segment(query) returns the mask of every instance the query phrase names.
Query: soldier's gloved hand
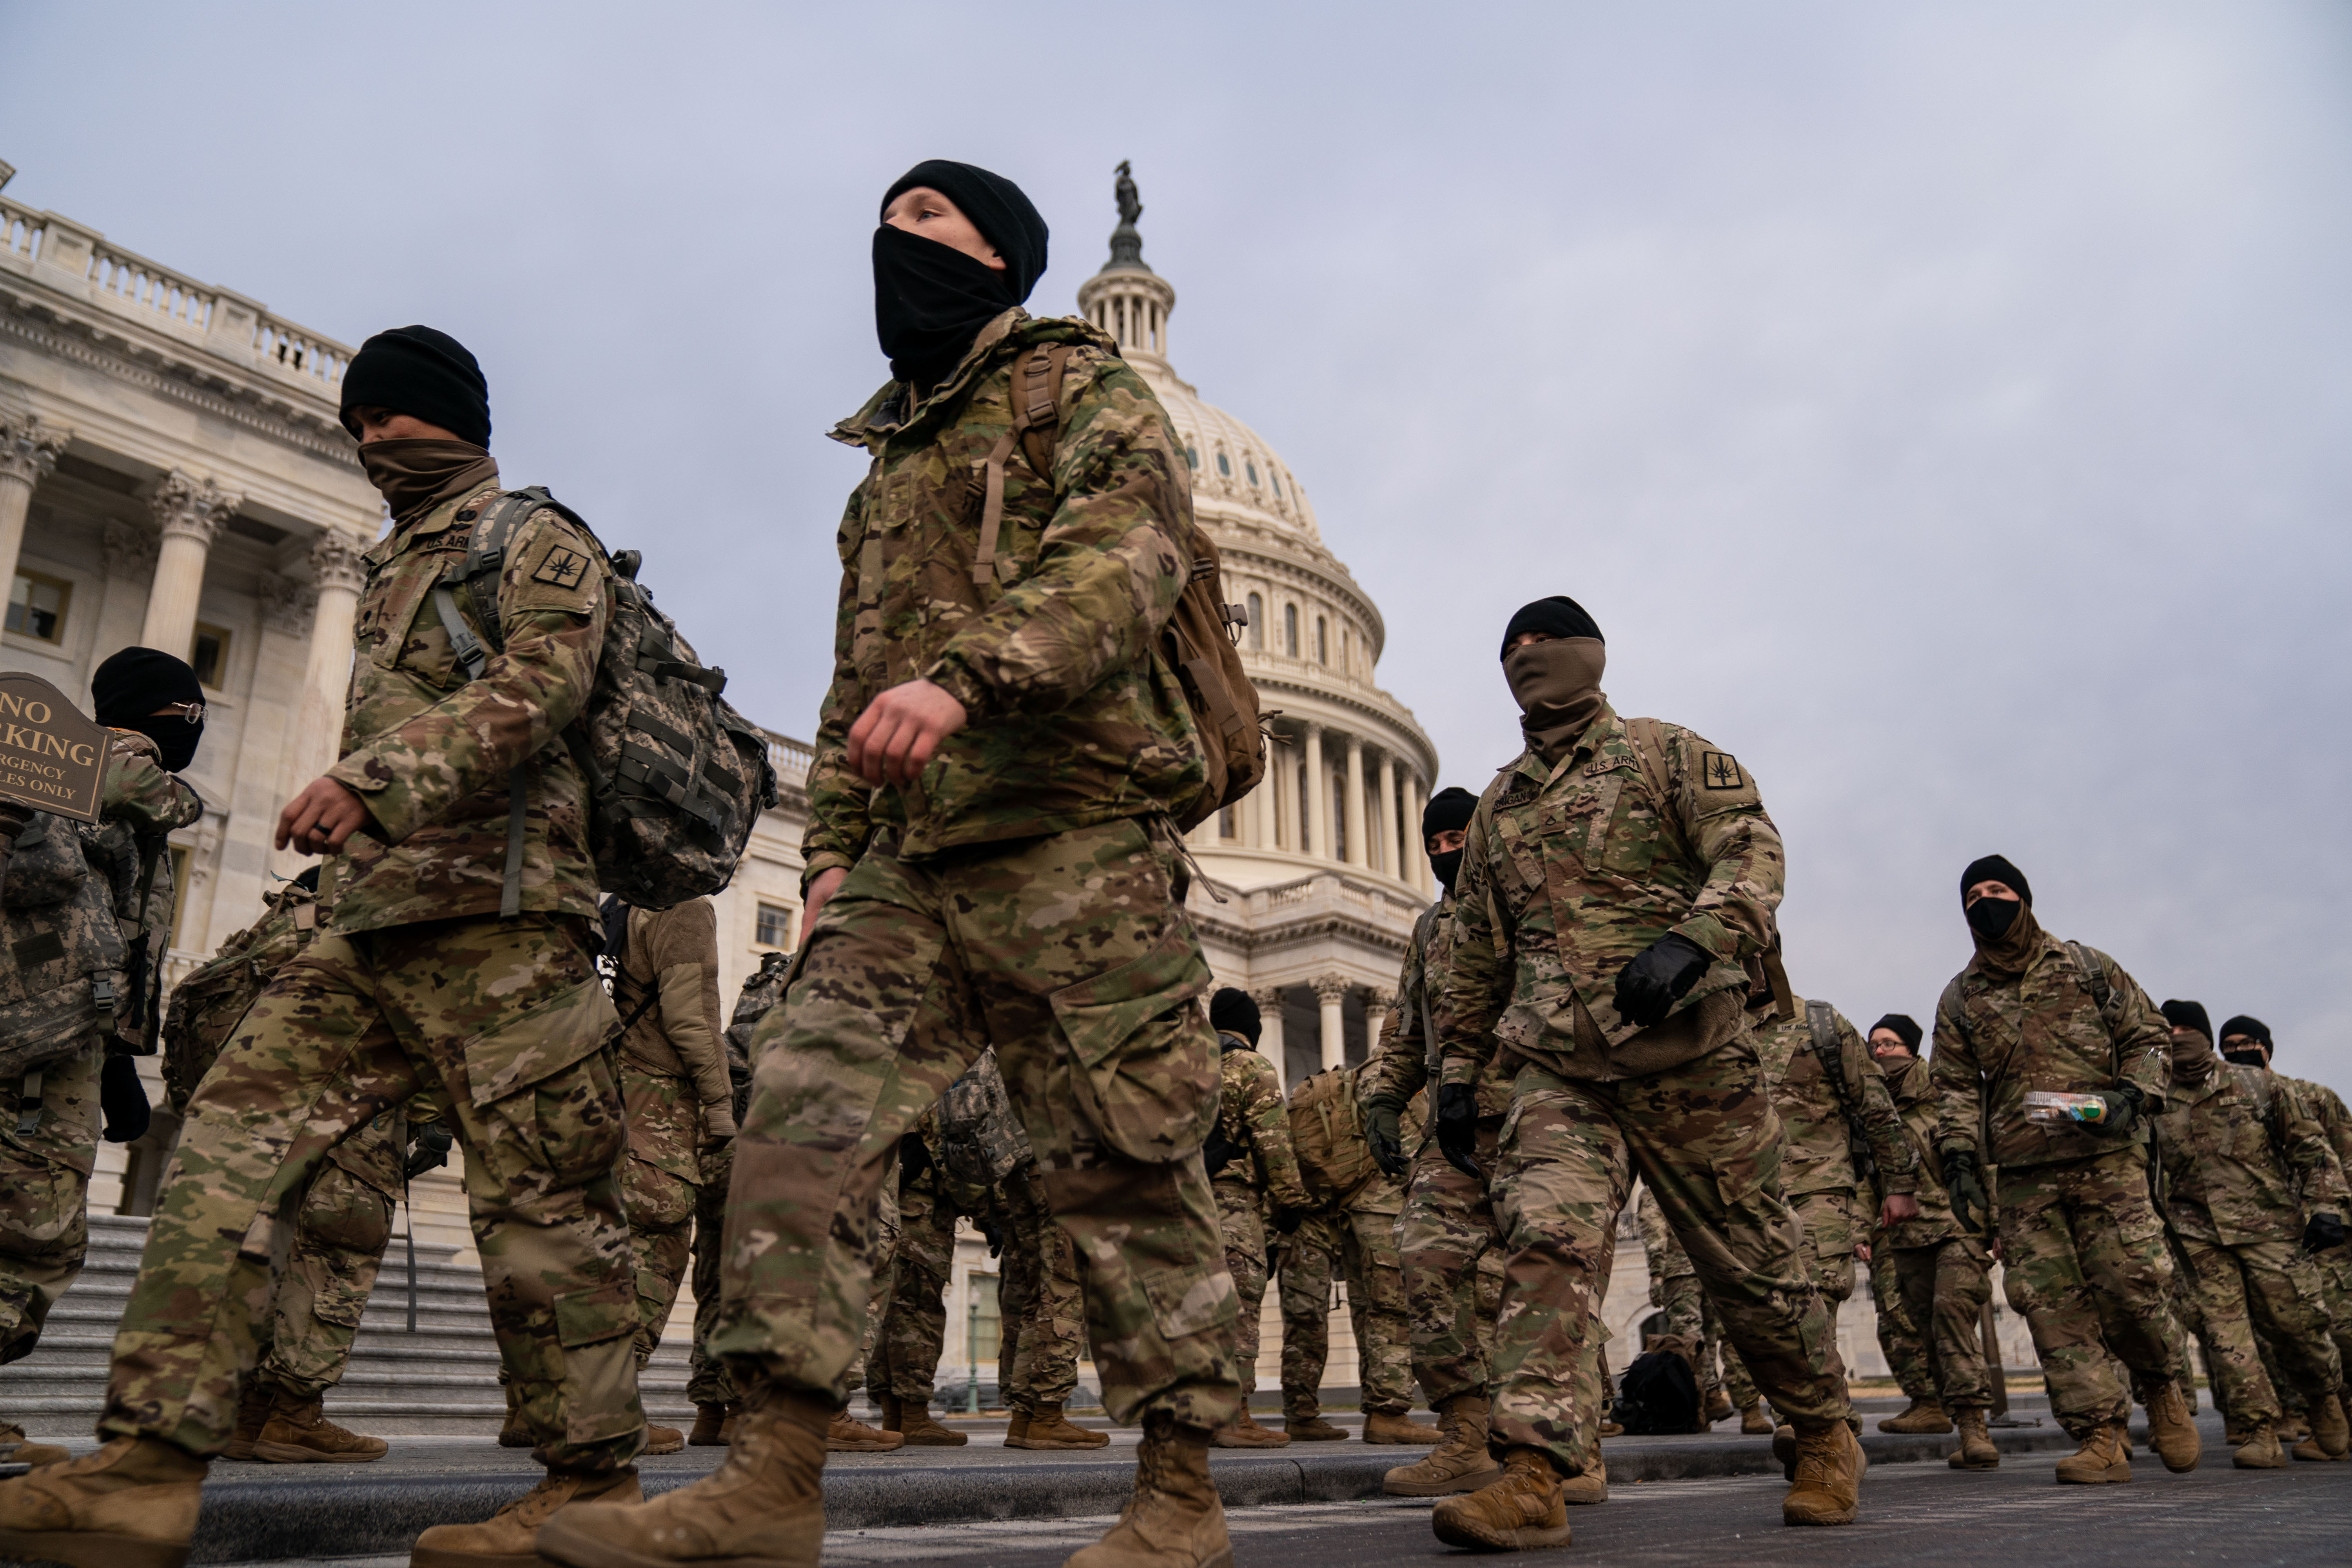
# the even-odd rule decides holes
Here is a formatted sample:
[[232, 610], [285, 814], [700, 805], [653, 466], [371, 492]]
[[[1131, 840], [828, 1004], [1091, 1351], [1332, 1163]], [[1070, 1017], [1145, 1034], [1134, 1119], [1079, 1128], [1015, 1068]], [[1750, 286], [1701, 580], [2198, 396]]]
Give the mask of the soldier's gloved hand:
[[1386, 1176], [1393, 1178], [1402, 1175], [1408, 1167], [1402, 1147], [1401, 1107], [1390, 1096], [1381, 1095], [1368, 1100], [1364, 1105], [1366, 1131], [1374, 1162]]
[[1975, 1151], [1957, 1145], [1939, 1151], [1944, 1172], [1945, 1183], [1956, 1220], [1970, 1234], [1982, 1234], [1985, 1219], [1991, 1210], [1989, 1195], [1983, 1184], [1979, 1158]]
[[1713, 961], [1708, 953], [1689, 939], [1671, 931], [1625, 964], [1618, 974], [1613, 1005], [1622, 1017], [1643, 1029], [1660, 1022], [1704, 973]]
[[2313, 1215], [2307, 1224], [2302, 1238], [2305, 1248], [2315, 1253], [2345, 1244], [2347, 1239], [2347, 1227], [2343, 1218], [2334, 1211], [2321, 1210]]
[[104, 1139], [120, 1144], [135, 1141], [147, 1131], [150, 1122], [150, 1102], [132, 1058], [125, 1055], [110, 1054], [105, 1057], [101, 1068], [100, 1102], [105, 1121]]
[[413, 1181], [426, 1172], [446, 1165], [454, 1141], [452, 1128], [446, 1122], [437, 1120], [418, 1124], [413, 1131], [411, 1149], [404, 1167], [404, 1179]]
[[1000, 1226], [992, 1218], [981, 1217], [973, 1221], [986, 1241], [990, 1257], [994, 1258], [1001, 1256], [1004, 1243], [1004, 1236]]
[[1272, 1213], [1270, 1222], [1275, 1231], [1284, 1238], [1293, 1236], [1309, 1215], [1308, 1208], [1286, 1206], [1276, 1206]]
[[2140, 1122], [2140, 1105], [2145, 1096], [2136, 1085], [2126, 1083], [2114, 1089], [2094, 1092], [2106, 1106], [2105, 1113], [2100, 1121], [2079, 1123], [2083, 1131], [2098, 1137], [2118, 1137], [2137, 1128]]
[[1484, 1181], [1486, 1175], [1475, 1158], [1476, 1121], [1475, 1089], [1469, 1084], [1444, 1084], [1439, 1089], [1436, 1119], [1436, 1138], [1444, 1156], [1454, 1168], [1475, 1180]]

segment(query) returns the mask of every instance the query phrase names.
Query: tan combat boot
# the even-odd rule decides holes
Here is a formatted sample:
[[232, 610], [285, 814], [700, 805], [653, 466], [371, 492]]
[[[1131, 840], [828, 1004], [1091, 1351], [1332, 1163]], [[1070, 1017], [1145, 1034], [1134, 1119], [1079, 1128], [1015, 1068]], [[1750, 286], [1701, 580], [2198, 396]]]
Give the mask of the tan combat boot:
[[1297, 1441], [1321, 1442], [1348, 1440], [1349, 1433], [1322, 1418], [1318, 1405], [1308, 1403], [1293, 1405], [1286, 1408], [1284, 1431]]
[[1158, 1411], [1146, 1415], [1143, 1441], [1139, 1445], [1135, 1495], [1123, 1509], [1118, 1522], [1102, 1539], [1066, 1558], [1064, 1568], [1232, 1568], [1233, 1557], [1223, 1510], [1208, 1467], [1209, 1433], [1177, 1424], [1171, 1415]]
[[1443, 1498], [1433, 1510], [1433, 1529], [1439, 1540], [1454, 1546], [1476, 1550], [1520, 1550], [1561, 1547], [1571, 1543], [1560, 1479], [1546, 1453], [1529, 1447], [1513, 1447], [1506, 1452], [1503, 1477], [1472, 1495]]
[[892, 1396], [886, 1398], [885, 1429], [898, 1432], [905, 1443], [911, 1446], [961, 1447], [969, 1444], [968, 1433], [948, 1428], [932, 1417], [926, 1400], [918, 1402]]
[[849, 1415], [845, 1408], [832, 1415], [826, 1436], [826, 1447], [833, 1451], [886, 1452], [899, 1449], [906, 1440], [899, 1433], [871, 1427]]
[[1741, 1434], [1750, 1436], [1773, 1434], [1775, 1428], [1774, 1424], [1763, 1408], [1761, 1402], [1758, 1401], [1742, 1407], [1739, 1413], [1741, 1417]]
[[1444, 1440], [1434, 1451], [1414, 1464], [1388, 1470], [1382, 1490], [1389, 1495], [1414, 1497], [1474, 1492], [1500, 1479], [1503, 1472], [1487, 1449], [1490, 1405], [1483, 1394], [1459, 1394], [1441, 1401], [1440, 1416]]
[[2268, 1421], [2250, 1425], [2231, 1455], [2233, 1467], [2244, 1468], [2284, 1468], [2288, 1459], [2273, 1427]]
[[1567, 1506], [1588, 1506], [1605, 1502], [1608, 1499], [1606, 1463], [1595, 1454], [1583, 1471], [1577, 1476], [1564, 1479], [1561, 1482], [1561, 1500]]
[[1906, 1410], [1895, 1415], [1881, 1419], [1877, 1425], [1880, 1431], [1892, 1434], [1916, 1435], [1943, 1435], [1954, 1430], [1954, 1422], [1937, 1399], [1914, 1399]]
[[2128, 1483], [2134, 1479], [2124, 1442], [2125, 1423], [2121, 1420], [2100, 1424], [2081, 1438], [2078, 1452], [2057, 1462], [2054, 1479], [2061, 1484]]
[[478, 1523], [436, 1525], [422, 1532], [412, 1548], [409, 1568], [540, 1568], [539, 1541], [543, 1528], [561, 1511], [575, 1502], [640, 1503], [644, 1497], [634, 1465], [607, 1474], [590, 1476], [550, 1470], [533, 1489], [500, 1508], [489, 1520]]
[[1411, 1446], [1434, 1445], [1442, 1441], [1444, 1436], [1440, 1427], [1413, 1422], [1409, 1415], [1367, 1414], [1363, 1436], [1368, 1444]]
[[646, 1445], [642, 1453], [648, 1456], [665, 1455], [681, 1452], [686, 1445], [686, 1433], [680, 1429], [648, 1422], [646, 1428]]
[[1023, 1447], [1030, 1419], [1029, 1413], [1016, 1409], [1011, 1412], [1004, 1446], [1011, 1447]]
[[1706, 1405], [1701, 1419], [1706, 1426], [1711, 1426], [1735, 1414], [1735, 1409], [1728, 1396], [1718, 1387], [1713, 1391]]
[[237, 1461], [250, 1461], [255, 1458], [254, 1446], [275, 1405], [278, 1392], [274, 1384], [253, 1376], [248, 1378], [241, 1392], [235, 1429], [221, 1458]]
[[322, 1400], [285, 1393], [274, 1399], [268, 1417], [251, 1446], [251, 1458], [271, 1463], [367, 1462], [383, 1458], [389, 1450], [384, 1440], [351, 1432], [323, 1416]]
[[508, 1383], [503, 1389], [508, 1409], [498, 1438], [499, 1446], [505, 1447], [530, 1448], [536, 1446], [536, 1440], [522, 1413], [520, 1394], [513, 1384]]
[[709, 1402], [698, 1404], [696, 1420], [687, 1438], [688, 1446], [724, 1446], [725, 1438], [722, 1435], [731, 1407], [724, 1403]]
[[1783, 1521], [1790, 1526], [1829, 1526], [1851, 1523], [1857, 1514], [1860, 1485], [1869, 1465], [1859, 1439], [1846, 1422], [1840, 1420], [1822, 1427], [1797, 1431], [1793, 1483], [1783, 1500]]
[[1039, 1404], [1029, 1417], [1017, 1445], [1008, 1436], [1008, 1446], [1041, 1450], [1080, 1450], [1107, 1447], [1110, 1441], [1109, 1434], [1078, 1426], [1067, 1419], [1061, 1403]]
[[2177, 1384], [2168, 1381], [2153, 1391], [2146, 1405], [2151, 1447], [2170, 1472], [2184, 1473], [2196, 1469], [2201, 1455], [2201, 1439]]
[[184, 1568], [195, 1526], [207, 1465], [157, 1438], [116, 1437], [90, 1455], [51, 1464], [0, 1484], [0, 1556], [60, 1563], [78, 1568]]
[[1276, 1447], [1286, 1446], [1291, 1440], [1287, 1434], [1273, 1430], [1257, 1424], [1244, 1405], [1237, 1420], [1231, 1426], [1218, 1431], [1212, 1440], [1214, 1446], [1221, 1447]]
[[541, 1560], [570, 1568], [666, 1568], [671, 1564], [729, 1564], [730, 1568], [817, 1568], [824, 1529], [821, 1483], [830, 1421], [828, 1398], [773, 1390], [747, 1400], [727, 1454], [712, 1474], [644, 1503], [580, 1505], [564, 1510], [541, 1530], [538, 1549]]
[[2307, 1412], [2310, 1436], [2294, 1447], [2294, 1457], [2299, 1460], [2322, 1461], [2341, 1461], [2352, 1456], [2352, 1428], [2348, 1428], [2341, 1397], [2334, 1393], [2311, 1400]]
[[1959, 1438], [1959, 1447], [1948, 1457], [1948, 1464], [1951, 1468], [1968, 1470], [1990, 1470], [1999, 1468], [2000, 1453], [1990, 1438], [1983, 1408], [1961, 1406], [1953, 1410]]

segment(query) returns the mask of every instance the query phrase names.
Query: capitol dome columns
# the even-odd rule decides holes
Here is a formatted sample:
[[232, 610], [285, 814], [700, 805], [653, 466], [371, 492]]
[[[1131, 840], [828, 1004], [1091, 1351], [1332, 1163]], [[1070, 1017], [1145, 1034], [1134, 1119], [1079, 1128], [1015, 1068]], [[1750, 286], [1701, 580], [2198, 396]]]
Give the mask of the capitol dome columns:
[[1361, 739], [1352, 734], [1346, 736], [1346, 780], [1343, 796], [1347, 863], [1363, 869], [1374, 869], [1367, 825], [1363, 748]]
[[1301, 721], [1306, 774], [1306, 852], [1327, 862], [1336, 858], [1330, 817], [1330, 786], [1322, 747], [1323, 727], [1311, 721]]
[[200, 480], [175, 468], [164, 476], [150, 502], [161, 529], [161, 544], [141, 636], [141, 645], [184, 658], [189, 657], [209, 551], [221, 527], [243, 499], [222, 491], [215, 479]]
[[34, 414], [16, 416], [0, 410], [0, 584], [12, 591], [33, 490], [51, 472], [70, 438], [70, 432], [45, 424]]
[[1349, 984], [1338, 975], [1326, 975], [1313, 980], [1312, 986], [1318, 1002], [1320, 1016], [1319, 1046], [1321, 1069], [1328, 1070], [1344, 1066], [1346, 1062], [1344, 1007]]

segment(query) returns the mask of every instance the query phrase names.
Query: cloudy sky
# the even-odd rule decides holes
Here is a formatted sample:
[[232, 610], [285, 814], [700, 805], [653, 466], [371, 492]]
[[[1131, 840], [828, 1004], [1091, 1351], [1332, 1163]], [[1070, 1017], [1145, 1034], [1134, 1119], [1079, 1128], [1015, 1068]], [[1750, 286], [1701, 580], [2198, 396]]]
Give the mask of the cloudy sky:
[[835, 518], [861, 463], [821, 434], [881, 380], [865, 258], [879, 191], [919, 157], [965, 158], [1017, 177], [1054, 225], [1054, 261], [1031, 304], [1061, 312], [1106, 253], [1112, 165], [1135, 161], [1149, 260], [1181, 290], [1171, 345], [1180, 371], [1280, 449], [1390, 626], [1381, 677], [1437, 738], [1448, 780], [1476, 787], [1517, 745], [1494, 651], [1502, 620], [1533, 593], [1574, 593], [1606, 628], [1620, 708], [1687, 722], [1751, 766], [1790, 846], [1786, 925], [1794, 983], [1865, 1022], [1889, 1008], [1925, 1016], [1968, 951], [1954, 881], [1969, 858], [1997, 848], [2027, 869], [2045, 924], [2113, 952], [2153, 992], [2269, 1020], [2285, 1068], [2352, 1089], [2352, 968], [2338, 896], [2351, 881], [2352, 560], [2352, 14], [2335, 3], [1386, 5], [85, 5], [16, 0], [0, 9], [0, 155], [21, 169], [8, 194], [345, 341], [414, 320], [455, 331], [486, 363], [506, 473], [554, 487], [615, 545], [648, 548], [647, 578], [757, 719], [808, 735], [826, 668]]

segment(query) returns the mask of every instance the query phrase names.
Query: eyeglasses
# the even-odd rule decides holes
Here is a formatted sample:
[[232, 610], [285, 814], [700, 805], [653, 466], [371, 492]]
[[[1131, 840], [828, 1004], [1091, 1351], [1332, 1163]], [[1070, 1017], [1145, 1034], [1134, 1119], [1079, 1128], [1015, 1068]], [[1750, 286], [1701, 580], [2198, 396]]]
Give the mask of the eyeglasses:
[[206, 703], [199, 702], [168, 703], [161, 705], [156, 715], [174, 714], [192, 724], [202, 724], [206, 710]]

